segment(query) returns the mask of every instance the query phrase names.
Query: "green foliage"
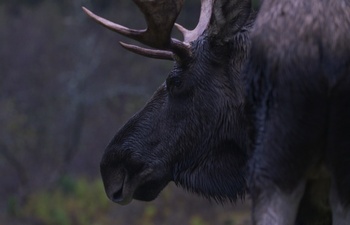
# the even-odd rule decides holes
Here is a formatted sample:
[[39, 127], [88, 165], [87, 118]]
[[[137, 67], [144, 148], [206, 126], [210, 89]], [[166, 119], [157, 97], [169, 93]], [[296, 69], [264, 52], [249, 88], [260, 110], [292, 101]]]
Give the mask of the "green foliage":
[[159, 213], [157, 207], [153, 205], [147, 205], [144, 210], [143, 214], [140, 219], [139, 222], [140, 224], [145, 225], [153, 225], [155, 224], [154, 221], [157, 213]]
[[100, 224], [102, 215], [108, 211], [109, 207], [108, 200], [105, 195], [102, 183], [99, 180], [97, 181], [90, 182], [85, 179], [80, 178], [76, 180], [69, 177], [64, 177], [60, 182], [57, 188], [49, 191], [41, 191], [29, 196], [27, 201], [20, 213], [20, 216], [29, 219], [33, 219], [42, 222], [43, 224], [58, 225], [85, 225]]
[[209, 224], [205, 222], [204, 219], [203, 219], [199, 216], [193, 216], [190, 221], [190, 225], [207, 225]]
[[9, 215], [14, 216], [18, 216], [18, 208], [19, 210], [17, 198], [14, 196], [10, 196], [7, 201], [7, 210]]

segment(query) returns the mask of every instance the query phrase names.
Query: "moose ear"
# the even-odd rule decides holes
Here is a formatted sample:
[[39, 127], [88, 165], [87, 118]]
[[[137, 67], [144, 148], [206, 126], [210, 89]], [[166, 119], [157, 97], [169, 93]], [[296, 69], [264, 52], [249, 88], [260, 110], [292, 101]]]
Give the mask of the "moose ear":
[[251, 0], [215, 0], [213, 10], [208, 28], [207, 29], [207, 36], [213, 36], [217, 39], [224, 41], [229, 41], [236, 33], [240, 31], [247, 21], [251, 13]]

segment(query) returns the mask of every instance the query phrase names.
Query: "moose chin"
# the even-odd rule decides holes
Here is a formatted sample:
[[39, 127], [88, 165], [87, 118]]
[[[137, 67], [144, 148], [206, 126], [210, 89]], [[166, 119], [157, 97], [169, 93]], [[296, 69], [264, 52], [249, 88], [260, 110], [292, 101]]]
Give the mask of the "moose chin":
[[[108, 198], [124, 206], [134, 199], [148, 201], [154, 200], [169, 182], [173, 182], [194, 193], [219, 202], [233, 202], [248, 195], [252, 198], [253, 225], [341, 225], [350, 224], [350, 99], [350, 3], [346, 0], [332, 1], [302, 0], [265, 0], [258, 13], [254, 12], [249, 0], [202, 0], [200, 19], [194, 30], [188, 30], [175, 22], [182, 8], [183, 0], [133, 0], [145, 16], [148, 28], [144, 30], [130, 29], [102, 18], [83, 7], [86, 13], [97, 22], [109, 29], [143, 44], [148, 48], [122, 43], [123, 48], [143, 56], [174, 61], [173, 69], [146, 105], [121, 128], [106, 149], [101, 162], [101, 173]], [[174, 25], [183, 35], [183, 41], [170, 37]]]

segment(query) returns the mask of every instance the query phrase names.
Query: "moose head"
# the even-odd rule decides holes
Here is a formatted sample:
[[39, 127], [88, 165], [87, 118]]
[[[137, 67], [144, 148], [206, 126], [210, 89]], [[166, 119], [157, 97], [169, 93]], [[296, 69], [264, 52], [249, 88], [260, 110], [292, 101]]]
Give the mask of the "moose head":
[[[245, 174], [247, 158], [247, 135], [246, 126], [247, 122], [244, 112], [245, 103], [242, 92], [241, 70], [245, 62], [250, 44], [248, 37], [252, 22], [250, 1], [228, 0], [202, 0], [200, 19], [194, 30], [188, 30], [175, 23], [183, 4], [183, 0], [133, 0], [145, 16], [148, 28], [144, 30], [133, 30], [114, 23], [96, 15], [84, 8], [85, 12], [96, 21], [109, 29], [152, 48], [147, 48], [121, 43], [123, 47], [135, 53], [154, 58], [173, 60], [175, 65], [166, 80], [158, 89], [148, 103], [125, 124], [115, 136], [106, 149], [101, 162], [101, 172], [106, 192], [111, 201], [121, 204], [127, 204], [133, 199], [148, 201], [155, 199], [164, 187], [172, 181], [190, 191], [218, 201], [233, 201], [243, 196], [246, 190]], [[174, 26], [182, 32], [184, 41], [171, 38], [171, 32]]]

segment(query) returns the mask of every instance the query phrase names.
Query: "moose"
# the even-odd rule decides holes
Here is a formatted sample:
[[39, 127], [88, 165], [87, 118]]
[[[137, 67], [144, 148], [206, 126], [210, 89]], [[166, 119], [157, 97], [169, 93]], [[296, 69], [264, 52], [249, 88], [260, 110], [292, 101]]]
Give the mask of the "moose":
[[[350, 224], [350, 149], [350, 103], [348, 99], [350, 92], [350, 44], [350, 2], [346, 0], [265, 0], [257, 14], [252, 12], [250, 0], [202, 0], [201, 12], [198, 24], [194, 30], [188, 30], [175, 22], [183, 4], [183, 0], [133, 0], [145, 16], [148, 28], [144, 30], [133, 30], [102, 18], [83, 8], [86, 13], [96, 21], [111, 30], [142, 43], [150, 48], [121, 43], [124, 48], [143, 56], [174, 61], [174, 66], [167, 78], [143, 109], [134, 115], [119, 131], [107, 147], [101, 161], [101, 173], [107, 195], [114, 202], [125, 205], [134, 199], [148, 201], [155, 199], [165, 186], [172, 181], [190, 191], [217, 201], [235, 201], [249, 193], [252, 199], [252, 216], [254, 225], [282, 225], [303, 224], [340, 225]], [[171, 33], [174, 26], [184, 35], [184, 41], [172, 38]]]

